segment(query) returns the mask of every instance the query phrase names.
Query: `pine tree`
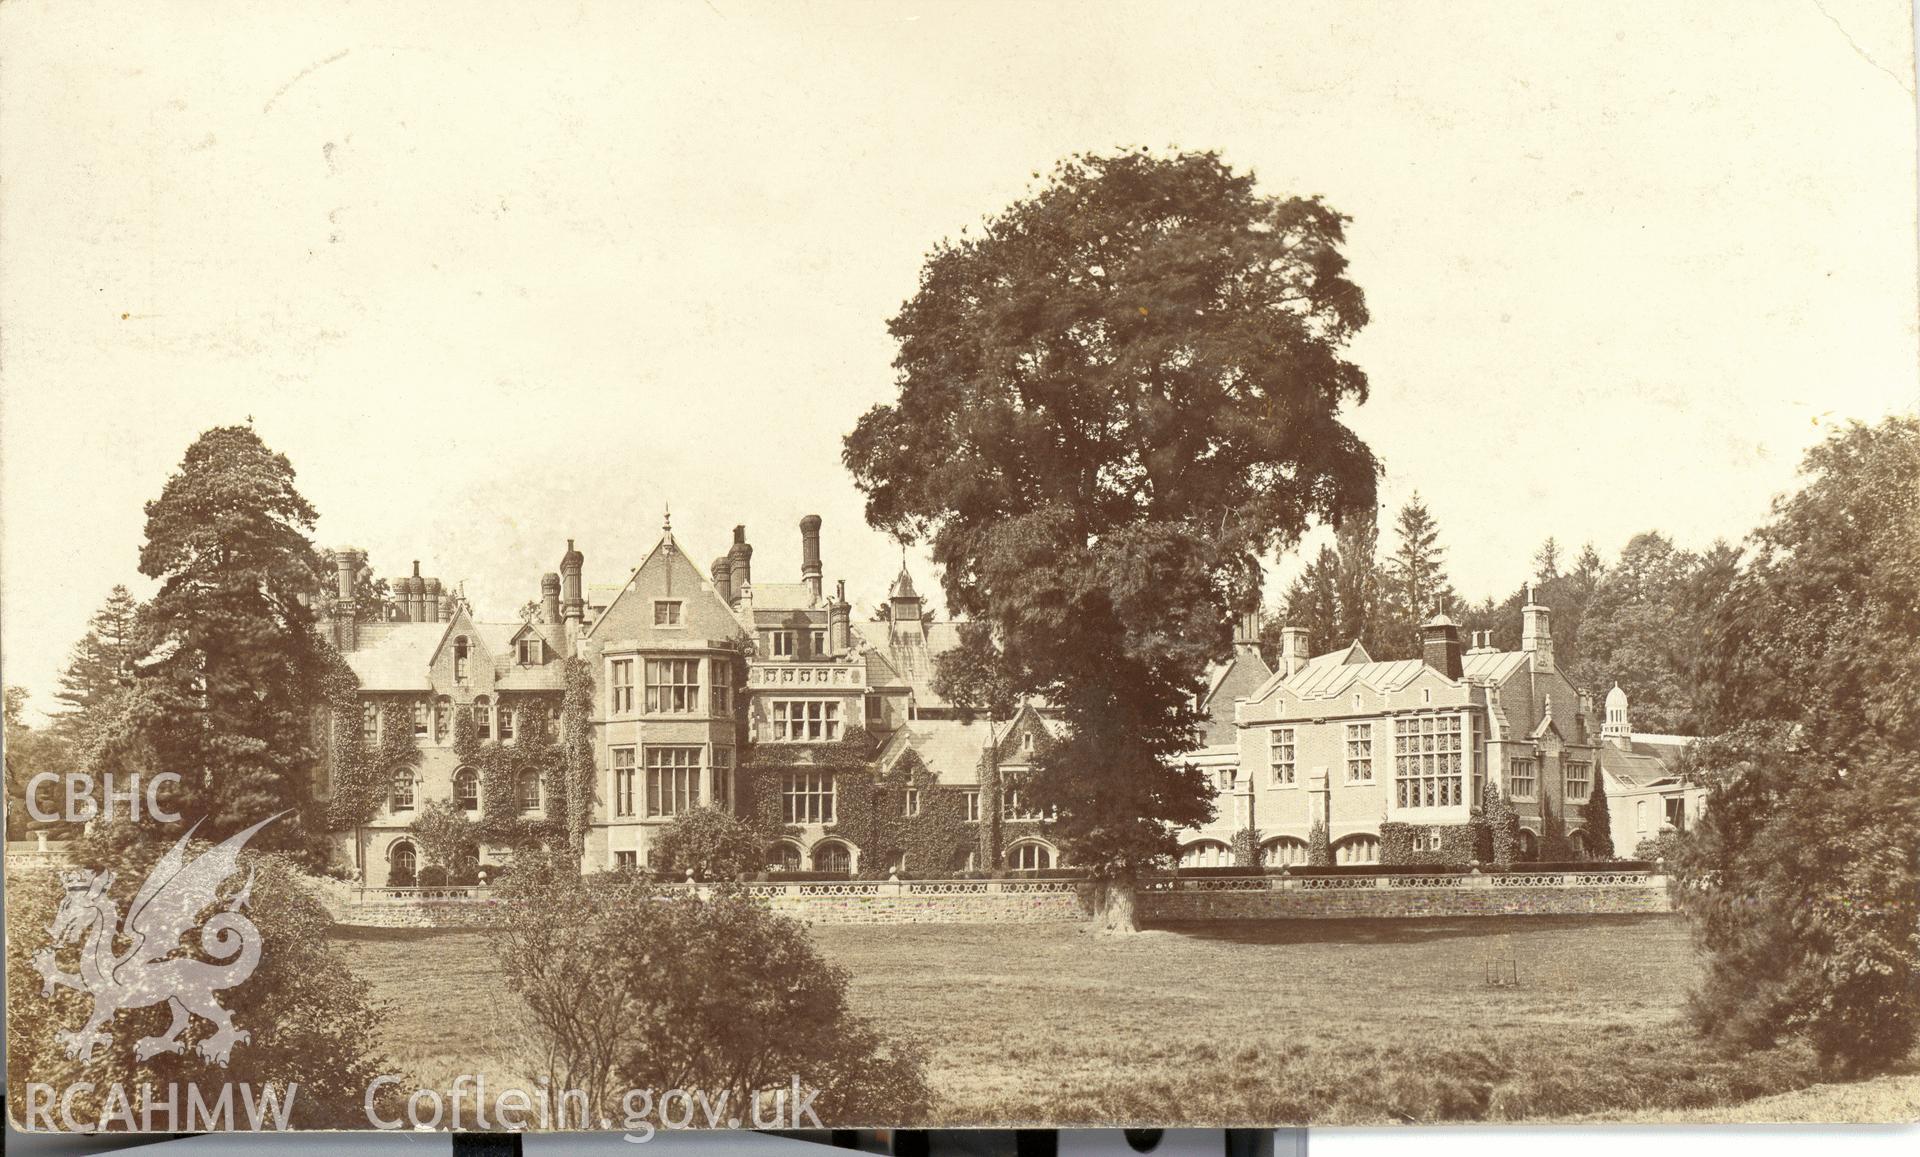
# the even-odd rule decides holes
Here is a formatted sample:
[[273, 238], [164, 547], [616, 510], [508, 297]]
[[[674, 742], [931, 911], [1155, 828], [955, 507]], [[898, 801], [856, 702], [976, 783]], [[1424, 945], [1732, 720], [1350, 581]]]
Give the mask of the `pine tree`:
[[105, 695], [117, 687], [124, 686], [133, 674], [139, 605], [124, 585], [115, 585], [101, 608], [90, 618], [88, 631], [72, 649], [68, 665], [59, 678], [60, 688], [54, 697], [66, 705], [57, 718], [62, 730], [70, 733], [85, 713], [99, 705]]
[[1556, 539], [1550, 535], [1534, 555], [1534, 578], [1542, 583], [1549, 582], [1559, 577], [1559, 547]]
[[1438, 543], [1438, 526], [1416, 491], [1401, 509], [1395, 523], [1400, 545], [1386, 563], [1384, 588], [1389, 626], [1382, 641], [1384, 654], [1375, 654], [1375, 658], [1402, 658], [1420, 653], [1420, 625], [1443, 604], [1453, 602], [1454, 594], [1444, 569], [1444, 549]]
[[157, 499], [146, 504], [146, 541], [140, 553], [140, 572], [162, 583], [147, 610], [158, 657], [135, 682], [143, 706], [138, 716], [139, 737], [158, 763], [187, 776], [182, 803], [190, 814], [206, 817], [201, 832], [215, 839], [290, 808], [295, 810], [256, 836], [253, 844], [318, 855], [316, 837], [324, 823], [311, 809], [312, 774], [318, 757], [312, 723], [326, 665], [306, 599], [319, 583], [318, 559], [307, 536], [317, 514], [294, 487], [294, 471], [285, 457], [270, 450], [248, 426], [210, 429], [195, 441]]

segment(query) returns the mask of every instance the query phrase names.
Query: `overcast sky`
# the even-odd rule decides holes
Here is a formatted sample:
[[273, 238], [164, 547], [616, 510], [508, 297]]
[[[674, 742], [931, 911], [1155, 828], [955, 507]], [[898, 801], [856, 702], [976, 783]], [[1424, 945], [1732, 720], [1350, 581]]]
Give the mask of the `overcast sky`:
[[492, 616], [510, 616], [576, 537], [591, 581], [621, 580], [656, 538], [668, 502], [677, 537], [701, 560], [723, 551], [732, 524], [748, 524], [758, 579], [798, 580], [800, 516], [822, 514], [826, 573], [870, 607], [900, 563], [897, 548], [862, 524], [860, 500], [838, 460], [842, 433], [893, 389], [886, 321], [912, 292], [929, 246], [1021, 196], [1064, 153], [1129, 145], [1215, 149], [1273, 194], [1320, 194], [1352, 218], [1349, 253], [1374, 319], [1352, 348], [1374, 391], [1350, 420], [1384, 460], [1389, 510], [1417, 487], [1440, 522], [1454, 584], [1471, 598], [1513, 589], [1545, 536], [1615, 554], [1631, 533], [1659, 527], [1690, 546], [1751, 529], [1827, 427], [1916, 405], [1913, 41], [1903, 2], [1456, 4], [638, 4], [32, 4], [0, 7], [0, 257], [0, 627], [5, 679], [45, 695], [86, 618], [116, 581], [133, 584], [144, 504], [204, 427], [251, 419], [322, 513], [318, 542], [361, 546], [388, 576], [417, 559]]

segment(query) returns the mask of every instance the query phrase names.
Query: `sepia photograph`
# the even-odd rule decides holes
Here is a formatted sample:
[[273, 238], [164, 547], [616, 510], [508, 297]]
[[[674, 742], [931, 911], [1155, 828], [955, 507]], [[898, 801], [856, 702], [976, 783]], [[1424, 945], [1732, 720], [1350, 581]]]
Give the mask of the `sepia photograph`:
[[26, 1135], [320, 1131], [474, 1134], [872, 1131], [904, 1154], [930, 1130], [1275, 1129], [1293, 1126], [1909, 1124], [1920, 1119], [1920, 297], [1913, 11], [1908, 0], [1288, 3], [428, 0], [408, 5], [12, 1], [0, 6], [0, 681], [5, 683], [5, 1108]]

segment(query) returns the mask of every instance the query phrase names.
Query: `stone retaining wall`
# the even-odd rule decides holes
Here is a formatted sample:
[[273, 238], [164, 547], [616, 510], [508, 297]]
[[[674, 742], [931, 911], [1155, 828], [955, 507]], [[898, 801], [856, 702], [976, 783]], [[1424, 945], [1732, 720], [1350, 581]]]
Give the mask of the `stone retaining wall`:
[[[1195, 920], [1656, 913], [1672, 911], [1664, 877], [1642, 873], [1570, 873], [1440, 876], [1208, 877], [1152, 881], [1139, 892], [1138, 909], [1144, 923], [1171, 923]], [[1085, 886], [1073, 881], [989, 881], [859, 881], [751, 885], [776, 911], [810, 924], [1069, 922], [1086, 918]], [[329, 905], [338, 923], [374, 927], [473, 927], [501, 922], [509, 910], [485, 888], [437, 890], [362, 889], [346, 902]]]

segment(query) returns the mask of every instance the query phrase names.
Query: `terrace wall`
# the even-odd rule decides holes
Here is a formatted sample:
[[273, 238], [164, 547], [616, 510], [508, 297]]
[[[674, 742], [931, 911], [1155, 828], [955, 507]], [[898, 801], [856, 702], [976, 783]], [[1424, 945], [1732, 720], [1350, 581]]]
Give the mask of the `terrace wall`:
[[[1139, 916], [1148, 924], [1203, 920], [1299, 918], [1307, 919], [1659, 913], [1671, 911], [1665, 877], [1642, 871], [1425, 875], [1233, 876], [1152, 880], [1144, 883], [1138, 899]], [[1086, 916], [1085, 884], [1072, 880], [976, 880], [972, 881], [861, 881], [757, 884], [749, 886], [779, 913], [817, 924], [979, 923], [1079, 921]], [[337, 923], [383, 927], [469, 927], [500, 923], [511, 911], [486, 888], [446, 889], [354, 889], [327, 897]]]

